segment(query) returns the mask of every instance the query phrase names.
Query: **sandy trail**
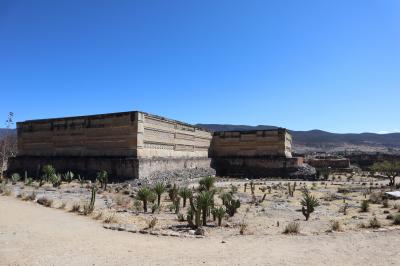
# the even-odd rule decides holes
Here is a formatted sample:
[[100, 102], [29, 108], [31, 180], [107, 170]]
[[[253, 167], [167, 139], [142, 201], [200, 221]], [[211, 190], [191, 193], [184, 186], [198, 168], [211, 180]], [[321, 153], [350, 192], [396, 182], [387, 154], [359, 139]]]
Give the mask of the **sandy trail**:
[[365, 231], [361, 232], [347, 232], [327, 235], [309, 236], [236, 236], [225, 239], [226, 243], [221, 243], [222, 238], [210, 237], [203, 239], [191, 239], [144, 235], [113, 231], [103, 229], [100, 223], [83, 216], [79, 216], [59, 210], [46, 208], [30, 202], [23, 202], [11, 197], [0, 196], [0, 265], [200, 265], [361, 265], [397, 265], [400, 261], [400, 231], [378, 232]]

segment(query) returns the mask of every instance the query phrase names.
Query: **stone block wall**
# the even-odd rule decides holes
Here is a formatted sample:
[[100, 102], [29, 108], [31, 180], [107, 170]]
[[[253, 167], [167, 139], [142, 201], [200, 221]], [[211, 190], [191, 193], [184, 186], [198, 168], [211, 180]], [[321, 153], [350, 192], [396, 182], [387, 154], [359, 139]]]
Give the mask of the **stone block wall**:
[[181, 175], [192, 176], [218, 173], [217, 175], [257, 177], [283, 175], [302, 166], [303, 162], [300, 158], [292, 158], [291, 150], [292, 140], [291, 136], [286, 129], [247, 131], [229, 131], [212, 133], [206, 130], [178, 121], [142, 112], [135, 111], [109, 114], [36, 120], [17, 123], [19, 151], [17, 157], [10, 160], [9, 171], [23, 173], [27, 170], [29, 175], [36, 176], [40, 174], [40, 169], [46, 164], [51, 164], [60, 172], [72, 171], [92, 178], [99, 170], [105, 170], [117, 180], [135, 178], [151, 178], [159, 176], [168, 176]]
[[284, 157], [288, 158], [292, 157], [291, 151], [291, 143], [292, 139], [290, 133], [285, 129], [276, 129], [272, 130], [241, 131], [231, 131], [215, 132], [213, 136], [211, 154], [212, 152], [212, 157], [261, 157], [270, 156]]
[[18, 141], [18, 155], [21, 156], [136, 156], [137, 144], [137, 112], [126, 112], [121, 113], [98, 115], [61, 118], [54, 119], [34, 120], [17, 123]]

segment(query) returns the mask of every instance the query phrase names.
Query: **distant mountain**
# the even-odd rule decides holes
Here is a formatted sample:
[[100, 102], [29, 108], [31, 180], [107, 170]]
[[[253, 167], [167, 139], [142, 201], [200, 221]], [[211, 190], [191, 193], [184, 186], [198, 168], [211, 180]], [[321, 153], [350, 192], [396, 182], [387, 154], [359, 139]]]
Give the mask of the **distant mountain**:
[[[321, 152], [325, 151], [334, 152], [349, 150], [365, 152], [400, 152], [400, 133], [380, 134], [371, 133], [349, 134], [342, 134], [332, 133], [320, 130], [298, 131], [289, 130], [292, 134], [295, 153], [296, 152], [302, 153], [307, 152]], [[243, 125], [206, 124], [197, 124], [197, 126], [205, 128], [214, 131], [245, 130], [260, 130], [273, 129], [278, 127], [266, 125], [251, 126]]]
[[240, 125], [220, 124], [196, 124], [196, 126], [200, 127], [213, 131], [224, 131], [243, 130], [264, 130], [275, 129], [278, 127], [266, 125], [251, 126], [247, 125]]
[[[358, 134], [354, 133], [350, 134], [342, 134], [332, 133], [320, 130], [298, 131], [288, 130], [292, 133], [294, 151], [298, 153], [315, 152], [338, 152], [347, 150], [348, 151], [372, 152], [395, 153], [400, 153], [400, 133], [381, 134], [369, 133], [362, 133]], [[197, 124], [197, 126], [213, 131], [249, 130], [266, 130], [279, 128], [278, 127], [267, 125], [252, 126], [246, 125], [214, 124]], [[11, 134], [17, 134], [15, 129], [0, 129], [0, 139], [6, 135]]]

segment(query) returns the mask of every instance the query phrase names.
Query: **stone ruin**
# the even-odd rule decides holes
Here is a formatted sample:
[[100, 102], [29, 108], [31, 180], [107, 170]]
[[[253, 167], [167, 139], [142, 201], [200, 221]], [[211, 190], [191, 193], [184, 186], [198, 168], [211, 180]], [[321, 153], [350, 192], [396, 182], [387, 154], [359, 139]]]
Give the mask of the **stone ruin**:
[[177, 175], [193, 177], [217, 174], [219, 176], [259, 178], [273, 176], [286, 176], [305, 168], [302, 157], [292, 157], [292, 137], [286, 129], [246, 131], [235, 131], [213, 132], [185, 123], [138, 111], [128, 112], [37, 120], [31, 120], [17, 123], [18, 145], [18, 153], [16, 157], [10, 159], [8, 169], [11, 174], [17, 172], [23, 174], [27, 172], [29, 176], [37, 176], [41, 174], [41, 168], [47, 164], [52, 164], [59, 172], [70, 171], [86, 176], [94, 176], [99, 170], [105, 170], [116, 180], [123, 180], [149, 178], [155, 178], [161, 175]]

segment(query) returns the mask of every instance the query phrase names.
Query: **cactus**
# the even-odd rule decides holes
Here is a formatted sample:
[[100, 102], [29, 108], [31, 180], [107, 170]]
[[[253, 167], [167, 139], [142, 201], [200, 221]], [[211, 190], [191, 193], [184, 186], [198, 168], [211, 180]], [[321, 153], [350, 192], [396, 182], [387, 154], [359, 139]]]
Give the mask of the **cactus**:
[[175, 214], [178, 214], [180, 210], [180, 199], [181, 199], [178, 195], [175, 199], [174, 205], [175, 207]]
[[303, 198], [301, 201], [302, 208], [302, 212], [308, 222], [309, 217], [312, 212], [314, 212], [315, 207], [319, 206], [319, 202], [318, 201], [315, 197], [311, 195], [307, 188], [304, 188], [302, 192], [303, 194]]
[[250, 184], [251, 194], [254, 195], [255, 191], [255, 185], [253, 181], [251, 181]]
[[240, 206], [240, 200], [238, 199], [236, 200], [232, 198], [225, 202], [226, 211], [228, 214], [228, 215], [232, 217], [237, 211], [237, 210]]
[[175, 202], [176, 198], [178, 195], [179, 189], [176, 185], [175, 183], [173, 186], [173, 187], [168, 190], [168, 193], [169, 197], [172, 202]]
[[[200, 219], [201, 213], [201, 211], [198, 200], [194, 201], [193, 196], [189, 198], [190, 205], [191, 207], [188, 211], [187, 220], [189, 224], [190, 227], [195, 228], [199, 228], [201, 225]], [[193, 217], [195, 220], [194, 224], [193, 222]]]
[[296, 183], [295, 181], [292, 187], [289, 181], [288, 183], [288, 193], [291, 198], [292, 196], [293, 198], [296, 187]]
[[[212, 211], [213, 216], [217, 218], [218, 220], [218, 226], [221, 226], [222, 219], [225, 215], [226, 214], [226, 210], [222, 207], [218, 207], [220, 208], [214, 208]], [[214, 220], [215, 222], [215, 219]]]
[[101, 186], [105, 191], [107, 186], [108, 180], [108, 172], [104, 170], [103, 170], [97, 173], [97, 179], [100, 183]]
[[95, 203], [97, 188], [95, 186], [92, 186], [91, 195], [90, 206], [90, 208], [93, 212]]

